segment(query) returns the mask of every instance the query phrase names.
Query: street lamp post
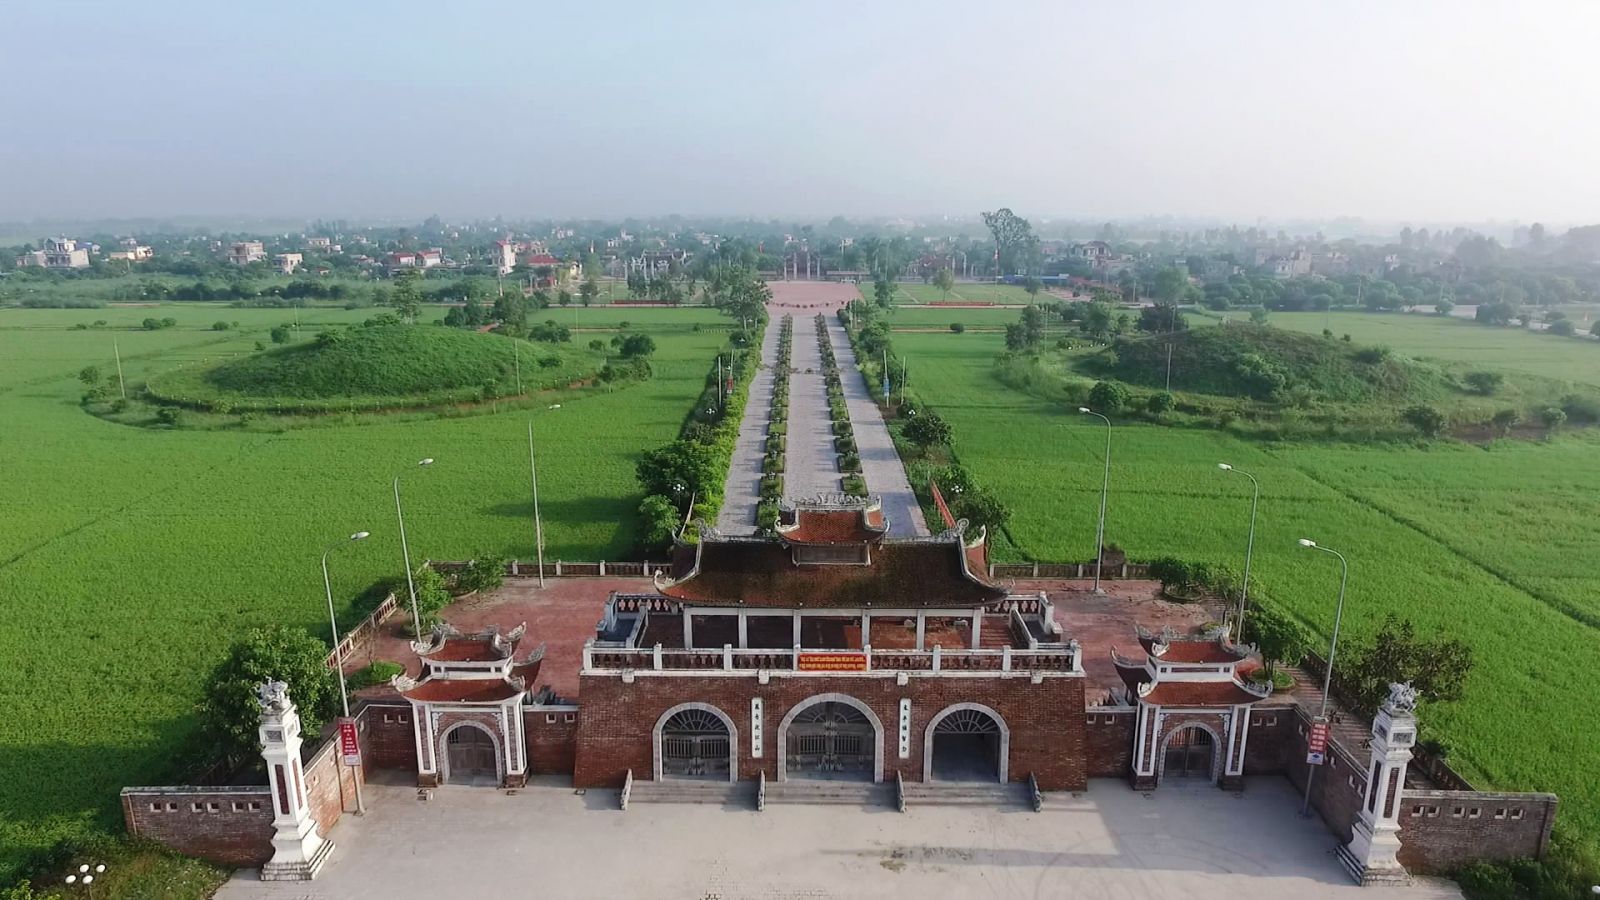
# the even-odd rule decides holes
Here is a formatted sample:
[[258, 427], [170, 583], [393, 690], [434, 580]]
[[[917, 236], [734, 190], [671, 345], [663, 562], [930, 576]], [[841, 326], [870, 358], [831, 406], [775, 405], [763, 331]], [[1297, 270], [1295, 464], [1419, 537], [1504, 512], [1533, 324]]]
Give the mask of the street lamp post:
[[1247, 544], [1247, 549], [1244, 567], [1240, 601], [1236, 621], [1237, 635], [1242, 641], [1244, 620], [1248, 595], [1248, 590], [1253, 552], [1253, 543], [1259, 495], [1259, 483], [1255, 477], [1226, 463], [1218, 463], [1218, 469], [1227, 472], [1235, 472], [1250, 479], [1253, 489]]
[[[327, 562], [329, 554], [334, 550], [347, 544], [365, 539], [370, 536], [368, 531], [358, 531], [345, 540], [331, 545], [322, 554], [321, 563], [329, 614], [343, 715], [347, 720], [351, 717], [344, 671], [344, 658], [336, 621]], [[364, 815], [364, 803], [361, 790], [361, 778], [353, 777], [357, 814]]]
[[1079, 413], [1097, 417], [1103, 420], [1107, 426], [1103, 478], [1096, 538], [1097, 552], [1095, 567], [1094, 592], [1098, 594], [1103, 593], [1101, 586], [1101, 571], [1104, 548], [1104, 532], [1109, 482], [1111, 447], [1111, 423], [1109, 418], [1086, 407], [1079, 407]]
[[[1345, 596], [1348, 572], [1347, 559], [1338, 551], [1323, 547], [1308, 539], [1302, 538], [1297, 541], [1301, 547], [1318, 550], [1337, 556], [1341, 565], [1341, 577], [1334, 624], [1328, 657], [1326, 662], [1320, 706], [1317, 722], [1326, 721], [1328, 701]], [[1305, 793], [1301, 812], [1302, 816], [1309, 817], [1311, 792], [1316, 766], [1308, 766]]]
[[[408, 592], [413, 614], [414, 629], [413, 633], [418, 640], [422, 639], [418, 601], [415, 589], [412, 567], [410, 561], [400, 493], [400, 473], [393, 478], [393, 488], [399, 531], [407, 580]], [[423, 458], [417, 465], [424, 468], [433, 465], [433, 458]]]
[[[539, 507], [539, 498], [534, 447], [533, 424], [531, 418], [528, 423], [528, 433], [530, 464], [530, 476], [532, 492], [539, 584], [541, 588], [545, 587], [544, 544], [542, 530], [542, 523]], [[552, 404], [547, 409], [556, 410], [561, 408], [561, 404]]]

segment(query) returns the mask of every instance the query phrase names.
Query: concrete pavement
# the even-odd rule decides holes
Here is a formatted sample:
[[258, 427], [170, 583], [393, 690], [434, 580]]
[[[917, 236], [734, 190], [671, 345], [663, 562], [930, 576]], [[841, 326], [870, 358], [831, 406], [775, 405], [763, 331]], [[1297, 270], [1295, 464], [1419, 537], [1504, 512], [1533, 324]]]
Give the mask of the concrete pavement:
[[401, 900], [483, 896], [704, 898], [778, 900], [782, 898], [1115, 898], [1119, 900], [1338, 900], [1440, 900], [1461, 897], [1453, 885], [1431, 881], [1410, 887], [1357, 887], [1331, 853], [1336, 842], [1319, 820], [1298, 818], [1296, 793], [1282, 777], [1250, 778], [1239, 795], [1204, 785], [1169, 784], [1148, 795], [1130, 790], [1121, 780], [1094, 780], [1082, 794], [1051, 793], [1039, 814], [1023, 808], [913, 806], [907, 813], [850, 806], [773, 806], [760, 813], [711, 805], [638, 805], [621, 813], [615, 790], [573, 791], [566, 781], [541, 781], [513, 794], [486, 787], [443, 787], [424, 803], [404, 773], [387, 772], [369, 785], [366, 817], [346, 816], [330, 835], [337, 848], [316, 882], [261, 883], [252, 869], [240, 873], [217, 893], [218, 900]]
[[769, 316], [762, 340], [760, 355], [760, 368], [752, 381], [724, 488], [724, 500], [715, 524], [718, 529], [728, 534], [753, 534], [756, 530], [756, 507], [760, 498], [761, 464], [769, 422], [773, 383], [773, 365], [776, 359], [781, 315]]
[[929, 530], [902, 463], [877, 404], [868, 392], [846, 333], [835, 313], [829, 316], [829, 333], [841, 372], [841, 379], [862, 465], [863, 474], [869, 493], [880, 497], [883, 511], [888, 520], [890, 537], [911, 537], [927, 535]]

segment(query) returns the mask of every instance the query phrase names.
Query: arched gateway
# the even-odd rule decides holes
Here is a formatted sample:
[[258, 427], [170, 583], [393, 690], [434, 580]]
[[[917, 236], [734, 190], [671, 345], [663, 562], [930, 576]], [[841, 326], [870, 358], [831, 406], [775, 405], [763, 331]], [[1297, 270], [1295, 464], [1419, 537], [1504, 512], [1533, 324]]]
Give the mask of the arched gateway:
[[443, 737], [444, 751], [443, 782], [456, 784], [473, 783], [480, 779], [493, 779], [497, 785], [501, 779], [499, 745], [493, 734], [483, 725], [473, 720], [454, 725]]
[[659, 718], [654, 735], [655, 778], [702, 778], [710, 780], [737, 780], [736, 748], [737, 744], [737, 727], [721, 710], [707, 704], [686, 702], [668, 710]]
[[947, 707], [931, 720], [926, 730], [924, 750], [924, 781], [957, 781], [1007, 782], [1009, 775], [1009, 754], [1010, 732], [1000, 714], [991, 708], [978, 703], [959, 703]]
[[781, 722], [778, 745], [780, 779], [807, 778], [881, 781], [883, 776], [882, 727], [878, 718], [866, 704], [849, 695], [829, 693], [811, 697], [791, 709]]

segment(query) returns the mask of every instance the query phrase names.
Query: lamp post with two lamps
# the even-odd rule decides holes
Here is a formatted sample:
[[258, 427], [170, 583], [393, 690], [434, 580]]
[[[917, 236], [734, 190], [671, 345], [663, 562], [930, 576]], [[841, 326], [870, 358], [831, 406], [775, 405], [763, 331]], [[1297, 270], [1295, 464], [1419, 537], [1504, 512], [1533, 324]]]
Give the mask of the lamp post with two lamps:
[[[327, 562], [329, 554], [340, 547], [368, 538], [370, 534], [366, 531], [358, 531], [346, 539], [330, 545], [321, 556], [321, 566], [324, 579], [335, 657], [337, 678], [339, 686], [343, 714], [342, 729], [351, 718], [344, 668], [344, 655], [338, 632]], [[361, 788], [361, 779], [354, 776], [353, 781], [357, 815], [364, 815], [364, 803]]]
[[[545, 585], [544, 544], [539, 506], [539, 498], [534, 446], [533, 423], [531, 417], [527, 425], [530, 461], [530, 476], [531, 482], [539, 584], [542, 589]], [[557, 410], [562, 407], [558, 402], [547, 407], [548, 410]]]

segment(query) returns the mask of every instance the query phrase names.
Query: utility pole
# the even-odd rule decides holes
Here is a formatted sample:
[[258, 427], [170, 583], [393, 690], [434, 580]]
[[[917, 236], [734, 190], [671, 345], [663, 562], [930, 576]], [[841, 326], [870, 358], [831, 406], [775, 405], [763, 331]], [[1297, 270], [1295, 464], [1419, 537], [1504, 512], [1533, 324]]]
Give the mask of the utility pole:
[[1172, 358], [1173, 346], [1169, 339], [1166, 349], [1167, 350], [1166, 359], [1166, 368], [1165, 391], [1170, 394], [1170, 388], [1172, 365]]
[[522, 384], [520, 376], [520, 339], [514, 338], [514, 342], [513, 346], [514, 352], [514, 361], [516, 376], [517, 392], [519, 396], [523, 393]]
[[532, 420], [528, 421], [528, 433], [530, 460], [530, 476], [531, 480], [536, 538], [536, 550], [539, 573], [539, 583], [541, 588], [545, 587], [544, 572], [544, 561], [542, 528], [539, 507]]

